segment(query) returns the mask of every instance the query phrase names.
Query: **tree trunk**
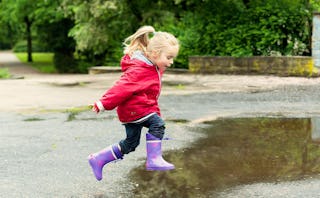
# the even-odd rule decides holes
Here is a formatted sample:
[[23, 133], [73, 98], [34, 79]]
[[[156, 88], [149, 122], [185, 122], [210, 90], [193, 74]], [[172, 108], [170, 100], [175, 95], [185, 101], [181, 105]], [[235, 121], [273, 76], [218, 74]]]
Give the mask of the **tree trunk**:
[[34, 61], [32, 59], [32, 42], [31, 29], [32, 21], [28, 18], [30, 17], [25, 16], [27, 17], [24, 18], [26, 26], [27, 40], [27, 51], [28, 57], [27, 61], [30, 62]]
[[310, 10], [311, 14], [311, 16], [307, 22], [308, 29], [309, 35], [308, 44], [307, 42], [308, 53], [307, 53], [304, 55], [311, 56], [312, 54], [312, 39], [313, 23], [313, 15], [312, 11], [313, 11], [310, 4], [310, 0], [306, 0], [305, 3], [307, 9]]

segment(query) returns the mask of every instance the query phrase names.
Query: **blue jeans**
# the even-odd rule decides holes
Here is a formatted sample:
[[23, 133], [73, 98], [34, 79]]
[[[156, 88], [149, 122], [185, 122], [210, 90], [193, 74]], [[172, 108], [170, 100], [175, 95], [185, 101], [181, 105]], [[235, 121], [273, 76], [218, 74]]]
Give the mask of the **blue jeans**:
[[135, 151], [135, 149], [140, 143], [141, 132], [143, 127], [149, 128], [148, 133], [149, 133], [158, 138], [161, 139], [163, 138], [165, 131], [165, 124], [161, 117], [159, 115], [155, 114], [151, 116], [146, 120], [138, 123], [130, 123], [124, 124], [126, 131], [126, 135], [127, 135], [126, 139], [122, 140], [121, 140], [119, 144], [121, 148], [122, 154], [127, 154], [131, 152]]

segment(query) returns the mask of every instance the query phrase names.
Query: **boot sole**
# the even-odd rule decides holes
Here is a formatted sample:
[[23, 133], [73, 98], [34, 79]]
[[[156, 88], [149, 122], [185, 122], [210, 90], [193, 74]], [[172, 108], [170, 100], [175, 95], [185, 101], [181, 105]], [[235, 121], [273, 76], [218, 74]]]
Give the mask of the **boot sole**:
[[175, 167], [147, 167], [146, 170], [149, 171], [164, 171], [171, 170], [175, 169]]

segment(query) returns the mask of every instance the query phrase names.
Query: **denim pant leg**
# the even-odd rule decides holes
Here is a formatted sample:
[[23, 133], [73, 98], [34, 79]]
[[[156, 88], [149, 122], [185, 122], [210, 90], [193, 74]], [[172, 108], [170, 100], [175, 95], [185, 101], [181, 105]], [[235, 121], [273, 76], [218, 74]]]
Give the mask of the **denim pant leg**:
[[121, 151], [123, 154], [127, 154], [131, 152], [135, 151], [135, 149], [140, 143], [141, 131], [143, 126], [141, 124], [133, 123], [129, 123], [124, 125], [126, 130], [126, 135], [127, 135], [126, 139], [120, 141], [119, 146], [120, 144], [121, 150]]
[[155, 114], [146, 120], [142, 125], [148, 128], [149, 128], [148, 133], [149, 133], [158, 138], [162, 139], [164, 135], [165, 131], [165, 122], [163, 120], [159, 115]]

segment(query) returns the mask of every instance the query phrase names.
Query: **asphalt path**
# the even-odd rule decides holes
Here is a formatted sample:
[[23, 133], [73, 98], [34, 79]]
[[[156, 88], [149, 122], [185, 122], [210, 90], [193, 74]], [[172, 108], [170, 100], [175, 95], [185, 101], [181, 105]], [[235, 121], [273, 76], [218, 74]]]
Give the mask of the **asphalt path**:
[[[107, 88], [111, 86], [122, 74], [116, 73], [93, 75], [64, 75], [58, 74], [44, 75], [34, 70], [27, 65], [21, 64], [11, 52], [0, 52], [0, 68], [8, 68], [14, 78], [0, 81], [0, 158], [2, 162], [0, 166], [0, 197], [134, 197], [131, 191], [137, 184], [127, 177], [131, 169], [144, 165], [145, 159], [145, 141], [142, 141], [136, 152], [126, 156], [124, 160], [107, 166], [104, 171], [104, 179], [98, 183], [93, 177], [86, 159], [89, 153], [96, 151], [104, 147], [117, 142], [124, 137], [124, 128], [119, 122], [114, 111], [97, 115], [88, 110], [74, 113], [74, 109], [85, 107], [98, 99]], [[320, 96], [320, 79], [316, 78], [281, 77], [269, 76], [203, 75], [166, 73], [163, 79], [163, 89], [160, 101], [162, 112], [167, 124], [167, 135], [174, 140], [164, 143], [164, 150], [173, 152], [187, 146], [201, 136], [201, 133], [194, 133], [190, 128], [195, 127], [205, 121], [223, 117], [277, 116], [298, 117], [320, 116], [319, 102]], [[220, 197], [320, 197], [320, 179], [314, 178], [295, 182], [259, 183], [250, 185], [238, 186], [220, 193]]]

